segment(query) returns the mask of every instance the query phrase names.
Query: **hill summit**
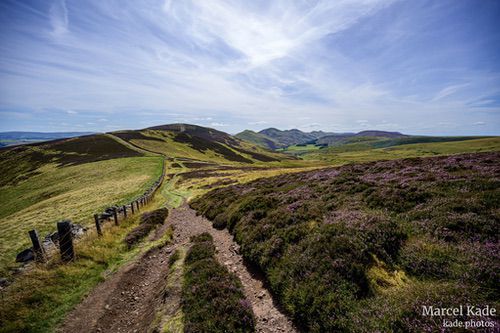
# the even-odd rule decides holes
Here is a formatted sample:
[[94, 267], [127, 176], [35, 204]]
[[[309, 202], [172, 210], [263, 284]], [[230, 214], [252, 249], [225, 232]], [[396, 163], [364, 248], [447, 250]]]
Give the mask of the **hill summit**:
[[408, 136], [398, 132], [391, 132], [375, 130], [367, 130], [356, 133], [338, 133], [318, 131], [306, 132], [297, 129], [285, 130], [281, 130], [274, 128], [268, 128], [257, 132], [246, 130], [235, 135], [236, 137], [253, 143], [269, 149], [275, 150], [280, 148], [284, 148], [295, 145], [314, 144], [328, 145], [332, 143], [341, 141], [347, 138], [354, 137], [366, 137], [389, 138], [400, 138]]

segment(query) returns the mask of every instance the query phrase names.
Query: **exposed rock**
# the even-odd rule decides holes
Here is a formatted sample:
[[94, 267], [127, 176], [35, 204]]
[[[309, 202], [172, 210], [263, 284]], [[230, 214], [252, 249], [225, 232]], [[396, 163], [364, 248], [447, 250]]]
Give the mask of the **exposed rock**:
[[71, 224], [71, 231], [73, 236], [77, 238], [83, 236], [87, 230], [87, 228], [79, 224]]
[[17, 254], [16, 258], [16, 262], [21, 262], [23, 263], [28, 262], [34, 260], [35, 258], [34, 252], [32, 248], [27, 248], [29, 249], [26, 249]]
[[0, 278], [0, 288], [2, 288], [6, 287], [10, 284], [9, 281], [5, 278]]

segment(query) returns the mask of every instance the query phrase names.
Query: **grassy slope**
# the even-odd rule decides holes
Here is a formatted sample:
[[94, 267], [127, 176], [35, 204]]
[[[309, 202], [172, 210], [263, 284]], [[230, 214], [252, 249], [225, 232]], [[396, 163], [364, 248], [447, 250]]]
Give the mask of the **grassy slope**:
[[58, 169], [51, 164], [40, 169], [41, 173], [13, 187], [2, 188], [0, 192], [0, 200], [5, 204], [0, 207], [0, 227], [3, 231], [0, 235], [0, 267], [5, 268], [13, 263], [16, 253], [30, 245], [27, 235], [29, 230], [36, 228], [42, 237], [56, 229], [55, 224], [58, 220], [65, 218], [91, 227], [93, 222], [92, 215], [113, 204], [123, 204], [142, 193], [152, 183], [158, 178], [161, 171], [161, 157], [143, 157], [141, 158], [127, 158], [97, 162]]
[[[87, 261], [77, 265], [77, 269], [60, 267], [53, 271], [42, 271], [43, 279], [36, 286], [42, 290], [33, 297], [37, 299], [33, 299], [28, 294], [36, 279], [36, 275], [28, 275], [27, 279], [32, 282], [18, 284], [14, 290], [18, 292], [17, 296], [14, 291], [7, 300], [7, 304], [16, 304], [12, 299], [17, 299], [27, 303], [27, 307], [19, 310], [24, 313], [20, 318], [24, 318], [26, 322], [24, 323], [33, 327], [48, 327], [63, 316], [65, 311], [78, 301], [79, 297], [98, 282], [103, 271], [110, 262], [102, 259], [99, 254], [107, 258], [113, 258], [112, 262], [121, 262], [124, 254], [130, 258], [131, 253], [125, 251], [121, 246], [113, 247], [120, 244], [123, 234], [116, 234], [119, 239], [109, 239], [101, 245], [110, 252], [99, 249], [100, 253], [90, 253]], [[189, 197], [207, 192], [211, 187], [225, 186], [217, 183], [225, 178], [229, 178], [238, 182], [246, 182], [261, 177], [278, 175], [283, 173], [304, 170], [296, 167], [317, 167], [331, 162], [327, 160], [320, 163], [316, 161], [289, 161], [265, 163], [256, 163], [252, 166], [272, 166], [273, 168], [250, 170], [229, 170], [221, 172], [223, 174], [212, 177], [204, 177], [184, 179], [180, 177], [166, 183], [161, 192], [168, 200], [172, 200], [172, 206], [178, 205], [183, 197]], [[79, 164], [79, 157], [80, 153], [70, 159], [78, 162], [77, 165], [62, 168], [55, 170], [55, 165], [59, 164], [73, 154], [66, 151], [65, 155], [61, 156], [57, 149], [46, 150], [54, 155], [51, 160], [54, 164], [43, 165], [39, 181], [46, 177], [56, 177], [56, 173], [71, 168], [75, 173], [68, 182], [74, 181], [64, 189], [69, 189], [77, 183], [82, 183], [92, 181], [88, 176], [96, 176], [95, 183], [99, 186], [99, 174], [92, 173], [92, 167], [96, 170], [107, 168], [117, 171], [112, 173], [119, 179], [126, 175], [128, 176], [130, 171], [137, 172], [135, 178], [141, 178], [142, 166], [138, 166], [143, 162], [153, 164], [153, 158], [146, 159], [138, 157], [115, 160], [108, 154], [90, 153], [94, 158], [105, 157], [108, 161], [100, 161], [89, 164]], [[168, 156], [209, 161], [222, 164], [231, 164], [235, 166], [243, 165], [230, 161], [210, 151], [202, 153], [183, 144], [170, 140], [165, 143], [146, 141], [141, 146], [149, 147], [164, 153]], [[14, 175], [18, 178], [19, 186], [23, 185], [25, 174], [30, 182], [38, 170], [30, 170], [30, 160], [20, 158], [19, 163], [13, 163], [7, 162], [9, 169], [15, 169]], [[73, 280], [74, 284], [69, 283], [60, 291], [64, 294], [58, 294], [53, 286], [68, 279]], [[177, 160], [179, 167], [168, 169], [174, 172], [183, 172], [197, 170], [187, 168], [182, 166], [182, 160]], [[476, 149], [494, 149], [495, 144], [483, 140]], [[30, 312], [31, 304], [36, 304], [42, 309], [51, 309], [46, 313]], [[98, 195], [104, 197], [114, 194], [105, 190], [89, 193], [89, 196]], [[60, 202], [56, 205], [67, 204], [73, 207], [79, 207], [77, 202]], [[128, 168], [126, 160], [136, 164], [136, 168]], [[5, 188], [0, 188], [0, 196], [4, 195]], [[164, 204], [164, 199], [158, 199], [157, 204]], [[71, 196], [77, 201], [82, 198], [78, 196]], [[23, 233], [20, 238], [27, 240], [27, 236]], [[43, 147], [37, 147], [32, 149], [43, 151]], [[0, 169], [5, 170], [5, 165], [0, 163]], [[24, 202], [25, 195], [17, 197]], [[16, 168], [20, 165], [28, 168]], [[138, 183], [133, 183], [134, 190]], [[26, 194], [30, 191], [25, 187]], [[6, 160], [2, 156], [2, 163]], [[42, 191], [35, 195], [42, 195]], [[126, 196], [130, 192], [122, 193]], [[345, 163], [345, 161], [337, 162], [334, 163]], [[175, 163], [170, 163], [173, 168]], [[85, 209], [83, 204], [80, 209]], [[469, 149], [465, 146], [461, 149]], [[23, 157], [22, 153], [17, 155]], [[382, 299], [381, 304], [386, 300]], [[43, 328], [38, 331], [45, 331]], [[25, 198], [29, 201], [33, 199]], [[123, 199], [123, 196], [117, 199]], [[123, 189], [130, 191], [131, 189]]]
[[262, 148], [240, 140], [238, 146], [234, 145], [222, 144], [223, 147], [229, 149], [229, 151], [248, 161], [234, 159], [230, 159], [226, 156], [211, 149], [209, 144], [209, 149], [204, 150], [197, 149], [196, 143], [200, 141], [195, 139], [190, 143], [175, 141], [176, 133], [170, 131], [148, 130], [139, 131], [140, 137], [135, 134], [127, 137], [127, 132], [117, 132], [112, 134], [120, 137], [134, 145], [149, 151], [160, 153], [173, 158], [183, 158], [211, 162], [221, 164], [242, 164], [255, 163], [260, 164], [265, 163], [255, 158], [250, 154], [237, 149], [241, 149], [248, 152], [252, 152], [272, 159], [281, 160], [285, 160], [289, 159], [287, 156], [268, 151]]
[[2, 203], [0, 210], [0, 271], [3, 275], [9, 267], [14, 266], [15, 253], [31, 245], [26, 232], [36, 227], [42, 237], [56, 229], [55, 222], [67, 218], [87, 226], [93, 223], [92, 214], [110, 205], [124, 203], [143, 192], [153, 182], [160, 176], [162, 158], [157, 156], [141, 157], [141, 153], [130, 149], [103, 135], [92, 136], [51, 142], [1, 151], [0, 199]]
[[[118, 227], [108, 223], [103, 228], [104, 237], [97, 237], [93, 231], [74, 244], [78, 259], [70, 264], [61, 264], [56, 257], [46, 264], [33, 267], [18, 277], [10, 287], [4, 292], [0, 301], [0, 332], [38, 332], [42, 333], [52, 332], [70, 310], [93, 288], [107, 276], [138, 255], [153, 247], [171, 240], [172, 233], [168, 232], [156, 242], [128, 249], [123, 239], [138, 224], [140, 215], [135, 215], [122, 222]], [[161, 202], [157, 200], [143, 209], [147, 210], [157, 207]]]
[[420, 331], [426, 327], [439, 327], [441, 323], [420, 316], [422, 304], [439, 304], [446, 307], [461, 304], [494, 304], [498, 299], [498, 211], [499, 185], [497, 179], [500, 156], [497, 152], [425, 159], [380, 162], [280, 176], [216, 190], [192, 202], [192, 206], [211, 219], [216, 227], [226, 227], [234, 234], [244, 256], [264, 272], [274, 294], [298, 323], [315, 332], [343, 330], [352, 331]]
[[323, 149], [310, 153], [301, 155], [302, 159], [313, 160], [326, 161], [336, 165], [357, 162], [364, 162], [380, 160], [389, 160], [402, 158], [432, 156], [441, 155], [447, 155], [461, 153], [473, 152], [496, 151], [500, 150], [500, 138], [496, 137], [495, 138], [475, 139], [471, 140], [447, 142], [408, 144], [384, 148], [373, 148], [369, 145], [363, 142], [350, 144], [338, 147]]
[[238, 138], [245, 141], [249, 142], [253, 144], [258, 145], [267, 149], [275, 149], [283, 146], [275, 140], [263, 134], [248, 130], [246, 130], [242, 132], [235, 135]]

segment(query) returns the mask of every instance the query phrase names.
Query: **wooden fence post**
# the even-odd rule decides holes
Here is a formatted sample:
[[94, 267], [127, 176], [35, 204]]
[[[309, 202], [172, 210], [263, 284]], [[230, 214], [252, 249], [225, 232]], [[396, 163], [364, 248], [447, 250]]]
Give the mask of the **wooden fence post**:
[[125, 205], [124, 204], [122, 208], [123, 210], [123, 214], [125, 219], [127, 216], [127, 206]]
[[102, 236], [102, 232], [100, 223], [98, 214], [94, 214], [95, 224], [98, 236]]
[[45, 262], [46, 260], [45, 252], [43, 247], [41, 246], [38, 235], [36, 230], [32, 230], [28, 232], [31, 239], [33, 245], [33, 249], [35, 256], [35, 260], [39, 262]]
[[131, 211], [133, 215], [135, 213], [134, 206], [134, 202], [131, 202], [130, 207], [131, 205]]
[[117, 208], [115, 207], [113, 207], [113, 213], [114, 221], [115, 225], [119, 225], [118, 217], [117, 212]]
[[57, 223], [58, 234], [59, 238], [59, 244], [62, 261], [68, 262], [74, 260], [74, 251], [72, 237], [71, 227], [71, 223], [68, 219]]
[[140, 210], [139, 205], [139, 201], [137, 201], [139, 200], [135, 201], [138, 213]]

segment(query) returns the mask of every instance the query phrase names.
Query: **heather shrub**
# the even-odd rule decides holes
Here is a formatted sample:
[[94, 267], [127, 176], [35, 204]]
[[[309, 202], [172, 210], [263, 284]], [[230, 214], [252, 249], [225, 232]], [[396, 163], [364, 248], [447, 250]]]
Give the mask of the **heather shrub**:
[[[363, 331], [359, 318], [367, 322], [366, 331], [433, 331], [435, 324], [419, 318], [415, 311], [422, 300], [449, 302], [461, 300], [459, 292], [475, 292], [479, 302], [498, 299], [498, 279], [499, 263], [498, 234], [500, 186], [497, 180], [500, 173], [500, 153], [478, 153], [439, 157], [384, 161], [277, 176], [212, 191], [191, 202], [192, 207], [212, 220], [215, 226], [228, 228], [235, 238], [245, 259], [263, 271], [272, 292], [298, 325], [311, 332], [346, 331]], [[416, 288], [410, 295], [399, 296], [406, 283]], [[423, 294], [426, 285], [432, 289], [429, 295]], [[374, 306], [388, 307], [393, 304], [394, 310]], [[379, 275], [373, 276], [375, 266]], [[443, 292], [436, 286], [443, 286]]]
[[127, 235], [124, 240], [128, 247], [130, 248], [141, 240], [145, 237], [158, 225], [164, 223], [168, 215], [168, 208], [161, 208], [150, 212], [143, 213], [141, 216], [139, 225], [131, 231]]
[[182, 290], [182, 306], [184, 314], [184, 332], [255, 332], [254, 317], [250, 303], [246, 300], [241, 283], [235, 275], [227, 270], [225, 266], [218, 263], [214, 256], [214, 246], [211, 235], [204, 233], [192, 239], [193, 244], [187, 254], [185, 263], [186, 265]]
[[[445, 307], [455, 307], [461, 304], [465, 305], [469, 304], [480, 306], [487, 304], [480, 297], [480, 290], [465, 285], [447, 282], [411, 282], [402, 288], [395, 288], [391, 290], [387, 294], [365, 299], [357, 303], [348, 316], [340, 320], [341, 331], [366, 333], [377, 332], [407, 332], [412, 333], [431, 332], [443, 332], [443, 317], [422, 316], [423, 306]], [[500, 324], [496, 318], [488, 317], [474, 317], [475, 320], [496, 321], [496, 328]], [[464, 321], [470, 319], [465, 315], [452, 318]], [[476, 332], [490, 332], [486, 328]]]
[[439, 278], [452, 277], [454, 273], [453, 268], [454, 264], [457, 264], [453, 260], [457, 258], [457, 251], [454, 246], [442, 241], [434, 240], [427, 238], [423, 238], [421, 239], [414, 239], [402, 248], [399, 261], [404, 269], [409, 273], [416, 276], [431, 278]]
[[212, 242], [213, 241], [213, 237], [207, 232], [202, 232], [204, 233], [190, 237], [190, 241], [194, 243], [208, 242]]
[[211, 258], [215, 255], [215, 247], [213, 243], [212, 237], [207, 233], [203, 233], [191, 239], [191, 241], [194, 242], [190, 249], [187, 253], [185, 260], [186, 264], [189, 264], [201, 260]]
[[474, 243], [464, 243], [460, 245], [459, 250], [461, 252], [465, 262], [462, 273], [460, 277], [462, 280], [472, 285], [477, 285], [482, 288], [481, 293], [488, 299], [496, 301], [500, 300], [500, 286], [498, 282], [500, 281], [500, 244], [497, 242], [490, 242], [482, 243], [476, 242]]

